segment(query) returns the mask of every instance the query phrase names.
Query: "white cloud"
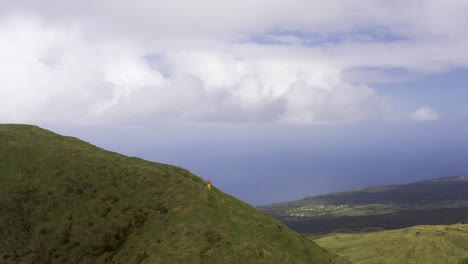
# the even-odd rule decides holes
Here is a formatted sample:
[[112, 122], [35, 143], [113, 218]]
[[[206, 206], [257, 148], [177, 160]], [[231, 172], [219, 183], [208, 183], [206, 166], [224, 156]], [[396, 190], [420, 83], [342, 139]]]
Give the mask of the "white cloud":
[[[262, 122], [329, 123], [388, 118], [401, 115], [401, 109], [367, 85], [366, 81], [387, 81], [388, 75], [375, 73], [376, 68], [400, 68], [420, 74], [434, 73], [468, 65], [468, 37], [462, 33], [468, 22], [465, 15], [468, 10], [466, 1], [449, 1], [442, 6], [439, 1], [362, 1], [357, 2], [329, 1], [195, 1], [113, 1], [107, 0], [68, 2], [47, 0], [39, 1], [0, 1], [0, 122], [149, 122], [162, 119], [189, 122]], [[312, 34], [324, 39], [324, 44], [312, 46], [303, 45], [303, 37], [299, 35], [273, 36], [290, 45], [264, 45], [246, 40], [257, 34], [268, 34], [274, 30]], [[347, 73], [359, 68], [359, 78], [347, 78]], [[345, 37], [334, 42], [326, 38], [334, 33]], [[388, 35], [389, 41], [382, 37], [372, 38], [381, 31]], [[365, 32], [358, 38], [346, 38], [347, 34], [356, 35], [356, 32]]]
[[0, 115], [3, 122], [13, 122], [54, 121], [61, 122], [69, 120], [84, 121], [105, 110], [115, 102], [128, 96], [142, 86], [158, 84], [162, 81], [160, 76], [149, 68], [139, 57], [143, 55], [128, 45], [121, 43], [89, 43], [81, 33], [69, 27], [53, 26], [47, 25], [35, 19], [21, 17], [0, 22], [0, 57], [2, 61], [0, 68]]
[[430, 121], [437, 120], [441, 117], [440, 116], [436, 111], [429, 107], [422, 107], [413, 112], [411, 116], [413, 120], [420, 121]]
[[0, 54], [3, 60], [0, 81], [3, 85], [0, 91], [0, 117], [3, 122], [91, 123], [96, 122], [145, 122], [159, 120], [171, 120], [189, 122], [274, 122], [316, 123], [345, 122], [367, 118], [370, 112], [386, 115], [384, 100], [367, 87], [356, 87], [341, 81], [341, 70], [331, 65], [279, 57], [273, 58], [262, 56], [242, 57], [243, 51], [189, 50], [168, 51], [158, 60], [149, 64], [145, 57], [147, 50], [128, 42], [89, 41], [82, 32], [69, 26], [48, 25], [39, 20], [25, 17], [16, 17], [0, 24], [0, 34], [5, 37], [1, 43]]

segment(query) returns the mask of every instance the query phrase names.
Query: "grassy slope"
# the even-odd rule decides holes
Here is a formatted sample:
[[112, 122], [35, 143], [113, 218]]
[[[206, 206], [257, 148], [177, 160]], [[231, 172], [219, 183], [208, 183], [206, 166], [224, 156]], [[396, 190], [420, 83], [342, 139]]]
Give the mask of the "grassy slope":
[[417, 226], [404, 229], [368, 233], [354, 234], [332, 234], [315, 240], [319, 245], [332, 251], [348, 259], [353, 263], [360, 264], [371, 263], [388, 264], [393, 263], [397, 264], [402, 263], [420, 263], [429, 264], [450, 263], [457, 264], [468, 263], [468, 225], [456, 224], [458, 225], [438, 226]]
[[0, 263], [239, 263], [343, 263], [344, 261], [325, 251], [301, 235], [293, 232], [278, 221], [215, 188], [207, 190], [202, 179], [181, 168], [146, 161], [106, 151], [71, 137], [64, 137], [34, 126], [16, 125], [0, 125]]
[[327, 232], [340, 229], [380, 228], [393, 229], [423, 224], [452, 224], [458, 222], [468, 215], [468, 176], [456, 176], [424, 181], [404, 185], [380, 186], [306, 198], [301, 200], [270, 205], [261, 207], [262, 210], [280, 219], [299, 232], [308, 233]]

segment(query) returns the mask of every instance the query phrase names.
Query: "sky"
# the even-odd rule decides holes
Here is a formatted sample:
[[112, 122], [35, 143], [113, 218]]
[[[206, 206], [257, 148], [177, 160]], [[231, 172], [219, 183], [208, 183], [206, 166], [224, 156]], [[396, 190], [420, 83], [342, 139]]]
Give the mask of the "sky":
[[100, 0], [65, 1], [49, 0], [0, 0], [0, 122], [34, 124], [83, 139], [96, 145], [125, 154], [184, 167], [213, 182], [215, 186], [243, 200], [255, 205], [298, 199], [307, 196], [379, 184], [403, 183], [423, 179], [468, 173], [467, 109], [468, 89], [468, 36], [464, 30], [468, 25], [468, 2], [463, 0], [389, 1], [378, 0], [328, 1], [294, 0], [224, 1], [202, 0], [198, 1]]

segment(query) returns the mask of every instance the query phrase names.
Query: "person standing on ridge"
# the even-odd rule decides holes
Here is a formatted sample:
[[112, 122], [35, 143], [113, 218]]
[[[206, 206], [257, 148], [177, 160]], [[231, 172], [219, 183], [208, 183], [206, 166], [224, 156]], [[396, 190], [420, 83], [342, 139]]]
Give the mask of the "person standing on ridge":
[[208, 180], [206, 185], [207, 189], [211, 189], [211, 182], [212, 181]]

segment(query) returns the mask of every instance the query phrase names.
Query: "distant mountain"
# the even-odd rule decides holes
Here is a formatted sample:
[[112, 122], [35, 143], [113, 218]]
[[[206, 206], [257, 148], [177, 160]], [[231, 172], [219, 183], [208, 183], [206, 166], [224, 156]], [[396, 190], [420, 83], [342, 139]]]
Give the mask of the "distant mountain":
[[433, 225], [429, 226], [415, 226], [409, 228], [369, 233], [331, 234], [315, 240], [321, 246], [348, 259], [353, 263], [358, 264], [372, 264], [376, 263], [383, 264], [408, 263], [438, 264], [443, 263], [468, 264], [468, 225], [457, 224], [444, 226]]
[[424, 181], [403, 185], [379, 186], [354, 190], [350, 191], [310, 197], [298, 201], [279, 203], [258, 208], [275, 217], [297, 231], [303, 233], [326, 233], [336, 231], [357, 231], [379, 229], [394, 229], [425, 224], [453, 224], [459, 222], [468, 215], [468, 176], [456, 176]]
[[74, 138], [61, 136], [34, 126], [20, 125], [0, 125], [0, 263], [319, 263], [348, 263], [338, 257], [327, 252], [305, 237], [292, 231], [281, 223], [253, 207], [214, 188], [208, 190], [203, 179], [181, 168], [147, 161], [138, 158], [128, 157], [101, 149]]

